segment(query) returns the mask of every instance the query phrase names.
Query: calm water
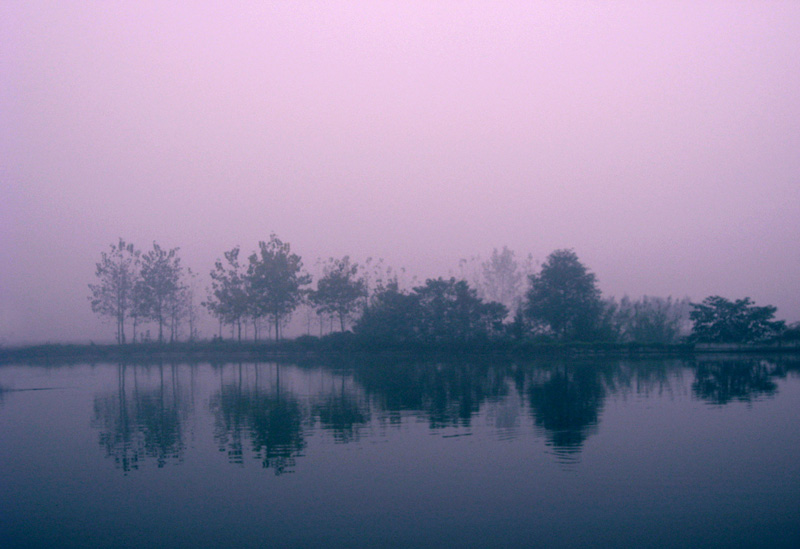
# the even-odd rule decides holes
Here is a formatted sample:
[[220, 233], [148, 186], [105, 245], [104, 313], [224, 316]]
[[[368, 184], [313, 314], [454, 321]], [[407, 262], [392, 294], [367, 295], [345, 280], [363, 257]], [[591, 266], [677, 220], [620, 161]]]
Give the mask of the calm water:
[[666, 360], [541, 361], [533, 363], [471, 361], [278, 364], [274, 363], [0, 366], [0, 547], [289, 546], [535, 546], [800, 547], [800, 364], [797, 360], [747, 357], [696, 361]]

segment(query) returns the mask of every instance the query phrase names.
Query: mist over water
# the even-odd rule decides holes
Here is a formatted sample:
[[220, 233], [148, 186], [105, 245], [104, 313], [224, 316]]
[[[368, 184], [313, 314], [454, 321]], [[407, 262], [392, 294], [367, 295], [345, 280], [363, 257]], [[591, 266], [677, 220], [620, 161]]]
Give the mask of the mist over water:
[[197, 3], [98, 5], [5, 3], [0, 8], [0, 194], [0, 343], [110, 340], [114, 331], [92, 314], [86, 298], [100, 252], [122, 237], [146, 249], [154, 240], [168, 248], [179, 246], [184, 263], [198, 273], [204, 289], [214, 261], [236, 244], [251, 252], [274, 231], [311, 265], [319, 258], [350, 256], [359, 262], [377, 256], [421, 279], [458, 273], [458, 260], [505, 246], [541, 262], [554, 249], [572, 248], [596, 274], [605, 295], [751, 298], [778, 307], [778, 318], [799, 321], [800, 156], [800, 73], [795, 69], [800, 43], [800, 6], [792, 2], [617, 5], [411, 2], [362, 6], [308, 3], [238, 7], [211, 1]]

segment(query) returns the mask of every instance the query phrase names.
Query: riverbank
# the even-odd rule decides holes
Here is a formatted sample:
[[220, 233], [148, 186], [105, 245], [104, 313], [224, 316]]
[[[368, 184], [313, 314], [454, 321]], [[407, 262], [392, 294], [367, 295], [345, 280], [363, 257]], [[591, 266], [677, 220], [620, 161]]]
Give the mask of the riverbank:
[[401, 344], [389, 345], [363, 341], [353, 337], [326, 337], [320, 338], [304, 336], [293, 340], [257, 342], [209, 341], [165, 343], [109, 344], [48, 344], [13, 347], [0, 347], [0, 363], [67, 361], [103, 361], [178, 360], [183, 361], [236, 360], [274, 360], [360, 354], [371, 355], [437, 355], [456, 356], [466, 354], [491, 354], [528, 357], [545, 356], [684, 356], [714, 354], [765, 353], [800, 354], [800, 346], [704, 344], [654, 345], [639, 344], [522, 342], [514, 341], [431, 344]]

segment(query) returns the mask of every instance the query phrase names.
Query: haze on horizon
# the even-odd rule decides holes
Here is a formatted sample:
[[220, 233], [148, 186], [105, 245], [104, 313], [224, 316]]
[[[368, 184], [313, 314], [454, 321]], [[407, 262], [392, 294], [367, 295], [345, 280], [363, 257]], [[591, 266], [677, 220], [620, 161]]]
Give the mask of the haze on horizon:
[[556, 248], [572, 248], [597, 277], [605, 296], [752, 297], [758, 305], [776, 304], [780, 320], [800, 321], [800, 2], [681, 3], [489, 2], [250, 3], [196, 2], [4, 2], [0, 15], [0, 342], [111, 340], [112, 330], [92, 313], [86, 296], [100, 253], [121, 236], [141, 248], [180, 246], [183, 263], [202, 275], [202, 288], [215, 259], [237, 244], [247, 253], [274, 231], [311, 265], [320, 256], [378, 257], [423, 279], [456, 272], [459, 260], [505, 246], [541, 261]]

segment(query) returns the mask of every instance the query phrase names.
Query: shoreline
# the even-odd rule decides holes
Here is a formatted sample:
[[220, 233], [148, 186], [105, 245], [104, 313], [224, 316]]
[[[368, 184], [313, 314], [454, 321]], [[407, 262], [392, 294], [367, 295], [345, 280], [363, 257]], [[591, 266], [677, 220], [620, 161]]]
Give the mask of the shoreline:
[[531, 358], [561, 356], [578, 357], [620, 357], [629, 358], [686, 357], [730, 354], [800, 354], [800, 345], [678, 344], [669, 345], [643, 344], [504, 342], [481, 342], [461, 344], [398, 344], [388, 345], [357, 341], [346, 337], [342, 340], [304, 339], [296, 340], [253, 342], [212, 341], [167, 343], [105, 344], [45, 344], [10, 347], [0, 347], [0, 364], [27, 362], [38, 363], [54, 362], [103, 361], [178, 360], [192, 362], [216, 360], [290, 360], [348, 356], [419, 357], [455, 357], [471, 355], [501, 356], [511, 358]]

